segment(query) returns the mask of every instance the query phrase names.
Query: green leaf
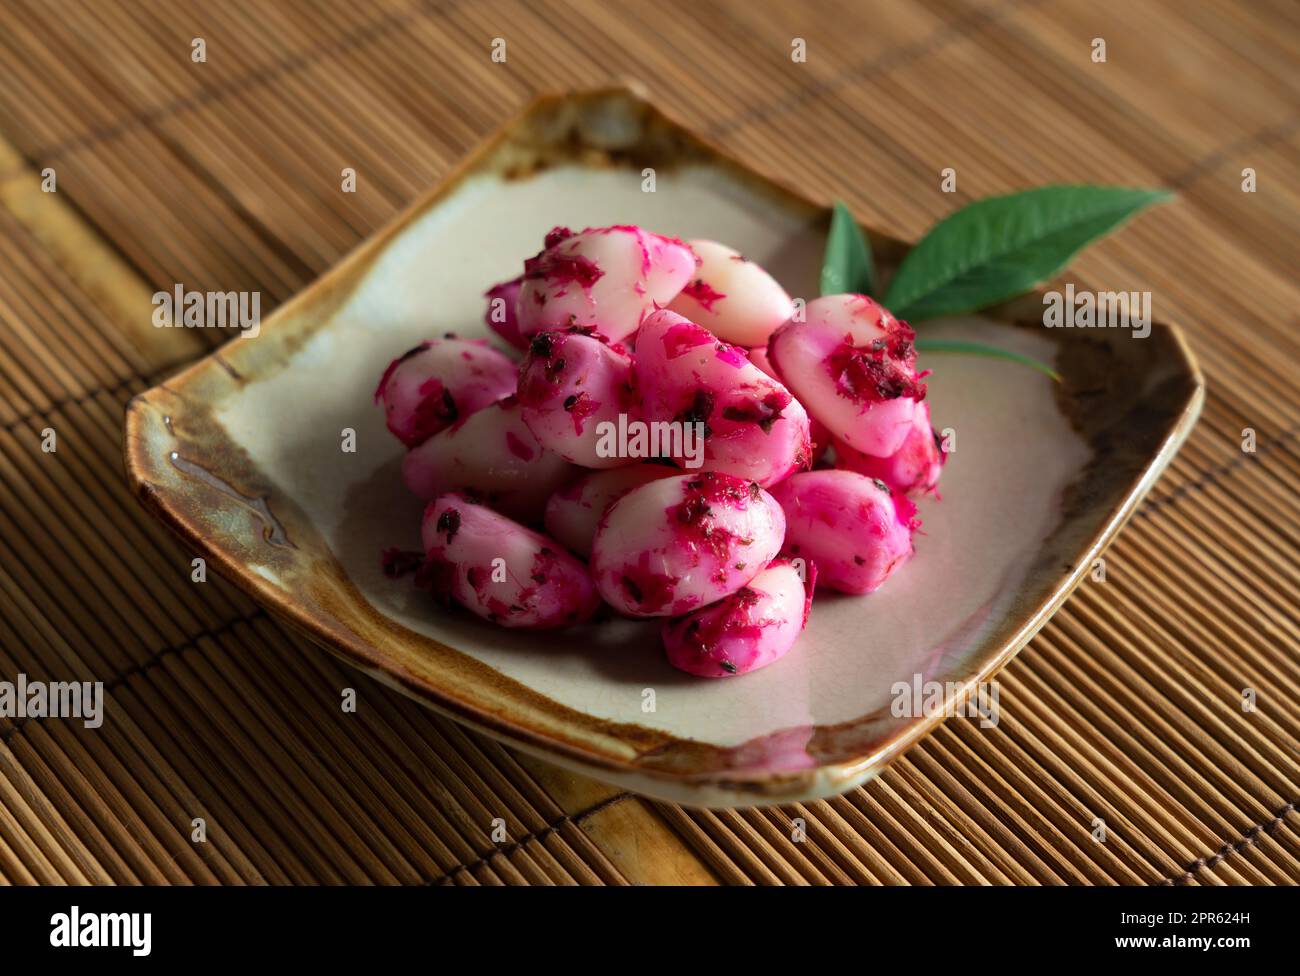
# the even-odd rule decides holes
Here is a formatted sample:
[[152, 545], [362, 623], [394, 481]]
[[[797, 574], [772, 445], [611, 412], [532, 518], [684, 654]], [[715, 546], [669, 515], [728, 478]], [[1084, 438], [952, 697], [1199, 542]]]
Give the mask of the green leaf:
[[821, 273], [821, 295], [848, 293], [874, 295], [876, 287], [875, 269], [869, 243], [859, 226], [844, 203], [837, 201], [834, 207]]
[[915, 344], [918, 352], [935, 353], [952, 353], [994, 358], [1015, 362], [1035, 369], [1049, 376], [1056, 382], [1060, 382], [1060, 376], [1053, 368], [1031, 357], [997, 347], [971, 341], [928, 339], [917, 339]]
[[978, 310], [1019, 295], [1059, 272], [1082, 247], [1109, 232], [1146, 207], [1173, 197], [1169, 191], [1085, 185], [1060, 185], [975, 201], [936, 224], [905, 258], [891, 284], [884, 303], [899, 318], [917, 320]]

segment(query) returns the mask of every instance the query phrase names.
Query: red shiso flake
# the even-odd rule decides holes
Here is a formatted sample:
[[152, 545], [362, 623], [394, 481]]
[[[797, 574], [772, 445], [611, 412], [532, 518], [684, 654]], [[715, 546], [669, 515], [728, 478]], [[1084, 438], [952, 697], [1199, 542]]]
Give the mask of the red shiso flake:
[[703, 434], [706, 439], [712, 434], [712, 429], [709, 424], [715, 405], [716, 396], [712, 391], [705, 389], [698, 389], [694, 392], [690, 404], [675, 417], [676, 422], [684, 424], [704, 424]]
[[891, 492], [891, 496], [895, 506], [898, 521], [912, 531], [918, 530], [922, 523], [917, 516], [918, 509], [914, 501], [901, 492]]
[[488, 611], [488, 619], [495, 620], [516, 612], [522, 612], [524, 608], [519, 606], [509, 605], [499, 598], [495, 596], [487, 596], [485, 599], [480, 591], [479, 596], [483, 599]]
[[564, 582], [568, 578], [558, 572], [558, 562], [554, 551], [548, 547], [543, 546], [535, 555], [530, 576], [533, 582], [539, 585], [543, 585], [554, 576]]
[[544, 279], [554, 285], [576, 284], [585, 290], [591, 288], [605, 273], [591, 260], [583, 255], [573, 254], [566, 254], [554, 249], [548, 249], [525, 261], [523, 278], [528, 279]]
[[531, 338], [529, 351], [531, 356], [539, 356], [543, 358], [549, 358], [554, 352], [556, 336], [553, 332], [539, 332]]
[[683, 637], [690, 642], [701, 655], [709, 655], [722, 649], [721, 645], [724, 637], [756, 642], [762, 637], [763, 621], [752, 621], [752, 608], [760, 601], [762, 594], [747, 585], [725, 599], [723, 612], [705, 615], [692, 621], [684, 631]]
[[665, 332], [662, 340], [666, 354], [669, 359], [674, 359], [693, 348], [713, 342], [714, 338], [708, 331], [693, 323], [683, 322], [672, 326]]
[[507, 446], [512, 454], [526, 462], [531, 461], [535, 455], [534, 450], [512, 431], [508, 431], [505, 436]]
[[571, 416], [573, 422], [575, 434], [579, 435], [583, 434], [585, 420], [599, 409], [600, 403], [592, 399], [586, 392], [569, 396], [564, 403], [564, 408]]
[[567, 227], [557, 226], [550, 230], [545, 237], [544, 242], [544, 249], [549, 249], [574, 235], [573, 231]]
[[792, 397], [784, 390], [774, 389], [767, 393], [761, 400], [751, 399], [727, 406], [722, 413], [723, 418], [735, 422], [743, 423], [748, 422], [756, 423], [765, 433], [770, 433], [772, 427], [781, 416], [784, 408], [792, 402]]
[[652, 613], [662, 610], [672, 602], [676, 581], [673, 577], [651, 571], [649, 567], [649, 553], [643, 553], [639, 565], [625, 568], [621, 581], [623, 589], [642, 612]]
[[719, 342], [716, 348], [716, 357], [734, 368], [738, 369], [750, 362], [745, 352], [741, 349], [735, 346]]
[[682, 293], [695, 300], [707, 311], [711, 311], [714, 303], [727, 297], [726, 294], [717, 292], [713, 287], [701, 278], [696, 278], [682, 289]]
[[743, 509], [757, 496], [750, 485], [737, 477], [706, 471], [697, 479], [686, 484], [686, 498], [669, 510], [684, 535], [696, 545], [711, 552], [720, 560], [728, 560], [733, 546], [744, 543], [732, 533], [717, 526], [713, 517], [713, 505], [723, 505]]
[[412, 417], [410, 430], [401, 435], [403, 442], [409, 447], [415, 447], [422, 443], [435, 433], [457, 420], [459, 411], [450, 391], [435, 377], [431, 377], [422, 384], [418, 391], [421, 398]]
[[926, 387], [915, 374], [909, 360], [914, 353], [910, 328], [903, 323], [898, 323], [900, 333], [904, 330], [906, 334], [893, 334], [862, 348], [854, 346], [851, 334], [846, 334], [843, 341], [825, 360], [826, 368], [834, 380], [840, 395], [859, 403], [875, 403], [905, 397], [921, 400], [926, 396]]

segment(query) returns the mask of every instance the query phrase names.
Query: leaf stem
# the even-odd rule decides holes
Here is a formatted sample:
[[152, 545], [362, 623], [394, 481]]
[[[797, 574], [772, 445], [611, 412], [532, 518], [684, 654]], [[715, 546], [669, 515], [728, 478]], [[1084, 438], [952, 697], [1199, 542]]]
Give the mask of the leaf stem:
[[1048, 376], [1057, 383], [1061, 382], [1061, 377], [1055, 369], [1031, 357], [997, 347], [971, 341], [922, 338], [915, 341], [918, 351], [929, 353], [946, 353], [970, 355], [1006, 360], [1030, 367]]

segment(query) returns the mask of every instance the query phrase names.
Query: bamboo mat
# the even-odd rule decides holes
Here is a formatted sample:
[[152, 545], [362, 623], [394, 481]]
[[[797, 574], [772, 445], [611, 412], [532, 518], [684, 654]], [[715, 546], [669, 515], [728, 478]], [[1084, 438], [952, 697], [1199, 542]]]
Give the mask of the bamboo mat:
[[[0, 880], [9, 883], [901, 883], [1294, 884], [1300, 882], [1300, 512], [1299, 390], [1300, 10], [1294, 4], [1033, 0], [766, 3], [444, 2], [144, 3], [3, 1], [0, 18], [0, 677], [104, 679], [110, 696], [105, 726], [0, 719]], [[718, 814], [647, 802], [553, 768], [444, 721], [322, 656], [222, 581], [189, 582], [189, 554], [139, 509], [122, 484], [121, 415], [129, 398], [211, 347], [206, 333], [151, 328], [149, 294], [158, 289], [260, 289], [265, 309], [289, 297], [394, 214], [536, 91], [638, 78], [662, 104], [761, 169], [825, 198], [843, 197], [863, 220], [906, 238], [965, 201], [1023, 186], [1081, 180], [1176, 187], [1181, 197], [1080, 258], [1071, 272], [1079, 287], [1152, 291], [1157, 316], [1184, 323], [1209, 380], [1208, 403], [1194, 436], [1107, 555], [1107, 581], [1086, 583], [1001, 676], [1001, 724], [994, 730], [951, 719], [871, 784], [830, 802]], [[342, 167], [358, 170], [359, 193], [337, 193]], [[340, 688], [359, 689], [358, 713], [339, 712]], [[957, 194], [937, 192], [942, 168], [957, 169]], [[489, 61], [491, 38], [507, 38], [507, 63]], [[807, 64], [790, 62], [791, 38], [807, 40]], [[1241, 193], [1242, 168], [1257, 170], [1258, 193]], [[207, 63], [189, 61], [193, 37], [206, 39]], [[40, 451], [43, 429], [58, 431], [58, 453]], [[1107, 62], [1090, 61], [1092, 38], [1107, 40]], [[44, 168], [56, 170], [57, 194], [39, 190]], [[205, 820], [207, 843], [191, 843], [192, 819]], [[1256, 689], [1258, 710], [1242, 711], [1242, 689]], [[1256, 431], [1257, 451], [1241, 450], [1245, 427]]]

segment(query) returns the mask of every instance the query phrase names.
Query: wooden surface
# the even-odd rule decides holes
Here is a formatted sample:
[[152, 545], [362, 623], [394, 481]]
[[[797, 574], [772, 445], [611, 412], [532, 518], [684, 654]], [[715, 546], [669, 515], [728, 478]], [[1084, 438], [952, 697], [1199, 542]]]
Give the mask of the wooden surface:
[[[0, 677], [104, 680], [110, 704], [101, 730], [70, 722], [0, 719], [0, 881], [15, 883], [935, 883], [1264, 884], [1300, 882], [1300, 513], [1297, 229], [1300, 224], [1300, 13], [1295, 3], [1057, 0], [759, 3], [454, 2], [132, 3], [3, 0], [0, 20]], [[1086, 583], [1002, 676], [999, 727], [951, 719], [875, 782], [831, 802], [762, 811], [706, 813], [651, 803], [561, 772], [466, 732], [325, 658], [220, 580], [191, 583], [189, 555], [128, 497], [120, 465], [121, 418], [128, 399], [219, 341], [220, 331], [153, 330], [149, 297], [157, 289], [260, 290], [265, 311], [285, 300], [400, 209], [536, 91], [636, 78], [665, 106], [765, 171], [827, 199], [844, 198], [864, 221], [909, 238], [969, 199], [1048, 182], [1091, 181], [1177, 188], [1181, 197], [1082, 257], [1070, 272], [1078, 287], [1152, 291], [1156, 315], [1183, 323], [1209, 379], [1206, 411], [1189, 444], [1107, 556], [1107, 581]], [[359, 712], [340, 713], [339, 689], [358, 688]], [[357, 169], [358, 193], [339, 193], [341, 168]], [[507, 63], [491, 63], [492, 37], [507, 38]], [[957, 170], [958, 193], [938, 191], [943, 168]], [[806, 39], [807, 63], [790, 61], [792, 38]], [[207, 41], [207, 63], [190, 61], [194, 37]], [[1258, 192], [1242, 193], [1243, 168], [1257, 171]], [[193, 818], [206, 820], [207, 843], [191, 842]], [[58, 452], [41, 452], [44, 429], [57, 430]], [[1095, 37], [1107, 41], [1106, 63], [1090, 60]], [[41, 192], [44, 169], [56, 171], [57, 193]], [[1257, 450], [1242, 451], [1243, 429], [1256, 432]]]

